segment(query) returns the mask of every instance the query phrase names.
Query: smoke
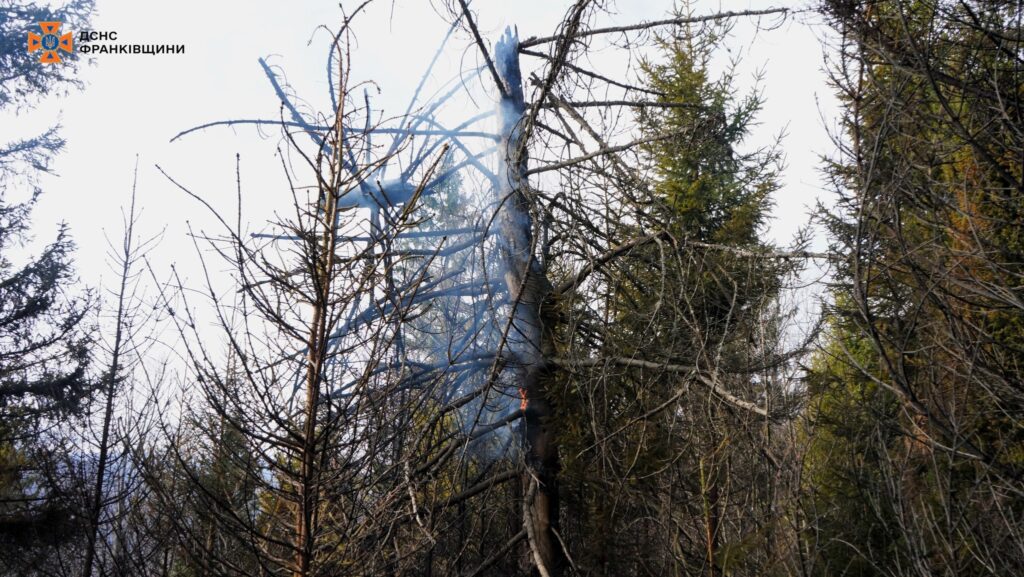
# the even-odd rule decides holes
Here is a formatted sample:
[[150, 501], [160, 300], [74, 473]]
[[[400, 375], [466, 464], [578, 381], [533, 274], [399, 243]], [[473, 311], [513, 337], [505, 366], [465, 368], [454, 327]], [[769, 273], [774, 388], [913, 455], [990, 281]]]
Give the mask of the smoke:
[[[355, 408], [357, 397], [376, 385], [418, 398], [408, 406], [426, 415], [440, 414], [463, 435], [467, 449], [479, 459], [491, 460], [507, 456], [519, 443], [513, 443], [521, 402], [514, 371], [530, 359], [534, 328], [516, 319], [520, 311], [509, 298], [510, 256], [528, 250], [529, 216], [508, 197], [514, 183], [508, 159], [510, 146], [518, 146], [523, 103], [516, 34], [508, 28], [494, 49], [495, 61], [506, 84], [499, 90], [476, 81], [480, 72], [460, 76], [436, 92], [436, 98], [421, 102], [437, 56], [427, 68], [403, 115], [387, 122], [374, 122], [386, 112], [374, 109], [368, 95], [345, 94], [347, 115], [340, 148], [343, 168], [350, 176], [340, 196], [337, 226], [347, 255], [372, 254], [378, 267], [372, 288], [351, 297], [346, 311], [331, 330], [330, 399]], [[314, 147], [308, 158], [331, 157], [330, 115], [311, 116], [297, 99], [280, 72], [260, 62], [287, 115], [286, 121], [259, 120], [248, 123], [281, 125], [310, 135], [301, 145]], [[266, 235], [288, 252], [287, 244], [303, 240], [284, 232]], [[466, 103], [494, 101], [494, 109], [482, 111]], [[368, 333], [389, 344], [384, 350], [366, 340]], [[337, 111], [335, 78], [330, 76], [331, 102]], [[436, 52], [440, 56], [454, 29], [454, 25]], [[303, 383], [296, 371], [293, 398]], [[293, 352], [291, 361], [302, 359], [305, 349]], [[369, 371], [370, 387], [359, 386]]]

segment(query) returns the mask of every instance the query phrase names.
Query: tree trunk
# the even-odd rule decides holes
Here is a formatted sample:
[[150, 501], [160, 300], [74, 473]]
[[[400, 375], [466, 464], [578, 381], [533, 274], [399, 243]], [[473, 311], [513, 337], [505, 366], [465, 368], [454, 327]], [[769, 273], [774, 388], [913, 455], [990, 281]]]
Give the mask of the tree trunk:
[[319, 424], [317, 419], [320, 402], [320, 390], [323, 380], [323, 368], [327, 352], [329, 336], [328, 320], [337, 245], [338, 230], [335, 226], [338, 204], [338, 188], [333, 186], [323, 192], [324, 227], [321, 238], [311, 241], [317, 243], [310, 252], [316, 257], [313, 265], [318, 269], [311, 276], [314, 280], [316, 294], [308, 337], [305, 381], [306, 391], [300, 460], [300, 471], [295, 543], [296, 554], [294, 577], [307, 577], [313, 574], [313, 564], [316, 553], [316, 534], [318, 527], [318, 508], [320, 504], [320, 479], [318, 462], [321, 448]]
[[522, 429], [525, 458], [523, 516], [529, 550], [528, 564], [534, 567], [533, 573], [545, 577], [558, 577], [564, 572], [566, 557], [557, 535], [559, 517], [558, 482], [559, 463], [553, 428], [553, 416], [546, 390], [552, 368], [547, 360], [554, 351], [550, 331], [545, 331], [541, 306], [551, 291], [551, 285], [537, 259], [530, 208], [526, 144], [522, 140], [522, 123], [525, 107], [518, 57], [518, 38], [507, 29], [495, 49], [495, 65], [503, 85], [498, 114], [501, 137], [497, 197], [500, 207], [499, 224], [506, 264], [505, 281], [514, 310], [507, 342], [523, 401], [524, 416]]
[[92, 499], [88, 513], [89, 521], [87, 543], [82, 570], [83, 577], [91, 577], [95, 560], [101, 522], [107, 469], [110, 456], [110, 435], [119, 374], [122, 368], [121, 357], [124, 337], [125, 317], [128, 313], [126, 309], [133, 262], [136, 257], [134, 226], [137, 216], [135, 208], [135, 184], [137, 180], [137, 166], [136, 175], [133, 179], [131, 205], [123, 236], [122, 251], [117, 257], [120, 261], [120, 271], [115, 333], [108, 370], [103, 380], [105, 394], [98, 462]]

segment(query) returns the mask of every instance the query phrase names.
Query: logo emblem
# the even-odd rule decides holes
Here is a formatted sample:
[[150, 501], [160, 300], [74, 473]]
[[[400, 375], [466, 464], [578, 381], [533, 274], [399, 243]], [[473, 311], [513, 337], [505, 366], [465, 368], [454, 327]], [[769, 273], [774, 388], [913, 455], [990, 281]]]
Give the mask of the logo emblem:
[[41, 35], [33, 32], [28, 32], [28, 52], [32, 53], [41, 50], [40, 62], [49, 64], [61, 62], [60, 50], [71, 54], [73, 47], [72, 33], [60, 34], [61, 22], [40, 22], [39, 27], [42, 33]]

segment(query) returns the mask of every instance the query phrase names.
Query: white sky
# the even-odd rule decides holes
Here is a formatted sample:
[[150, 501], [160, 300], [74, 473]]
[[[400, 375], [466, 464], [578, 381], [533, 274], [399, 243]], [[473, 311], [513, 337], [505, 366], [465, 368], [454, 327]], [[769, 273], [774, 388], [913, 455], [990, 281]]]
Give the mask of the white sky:
[[[160, 267], [175, 262], [185, 271], [194, 270], [195, 256], [184, 226], [186, 219], [201, 227], [211, 224], [200, 206], [173, 187], [153, 168], [155, 163], [219, 208], [233, 210], [235, 191], [235, 153], [241, 154], [244, 203], [248, 214], [258, 222], [289, 199], [279, 161], [273, 154], [280, 141], [279, 131], [268, 129], [262, 138], [254, 127], [215, 128], [169, 144], [172, 135], [201, 123], [236, 118], [276, 118], [279, 104], [256, 59], [263, 56], [283, 68], [297, 92], [322, 110], [326, 108], [325, 49], [329, 35], [317, 26], [336, 28], [340, 14], [337, 1], [205, 0], [98, 0], [93, 30], [118, 32], [120, 43], [186, 44], [185, 55], [96, 55], [94, 64], [82, 70], [87, 89], [15, 119], [3, 118], [5, 141], [29, 135], [59, 115], [69, 147], [55, 161], [58, 177], [44, 179], [44, 194], [33, 219], [35, 236], [41, 241], [51, 240], [54, 222], [67, 221], [78, 245], [77, 268], [84, 284], [98, 286], [106, 275], [104, 230], [116, 238], [120, 228], [120, 206], [127, 203], [136, 153], [140, 157], [139, 202], [144, 208], [143, 225], [153, 231], [166, 227], [166, 238], [151, 258]], [[823, 72], [822, 28], [811, 28], [804, 19], [754, 36], [750, 24], [738, 24], [729, 43], [731, 54], [743, 56], [739, 87], [750, 87], [754, 71], [763, 67], [766, 104], [751, 145], [764, 144], [784, 129], [787, 164], [783, 189], [778, 193], [771, 236], [785, 245], [821, 193], [818, 156], [832, 150], [821, 115], [831, 119], [836, 106]], [[356, 22], [355, 77], [375, 80], [383, 93], [373, 101], [391, 115], [399, 114], [448, 26], [427, 0], [376, 0], [376, 5]], [[550, 34], [570, 3], [566, 0], [477, 0], [473, 4], [484, 36], [492, 43], [507, 24], [518, 26], [520, 38]], [[618, 0], [619, 12], [609, 24], [624, 24], [667, 15], [672, 0]], [[461, 65], [477, 63], [468, 35], [453, 41], [437, 76], [438, 84]], [[794, 0], [697, 1], [696, 13], [794, 4]], [[341, 0], [350, 9], [358, 3]]]

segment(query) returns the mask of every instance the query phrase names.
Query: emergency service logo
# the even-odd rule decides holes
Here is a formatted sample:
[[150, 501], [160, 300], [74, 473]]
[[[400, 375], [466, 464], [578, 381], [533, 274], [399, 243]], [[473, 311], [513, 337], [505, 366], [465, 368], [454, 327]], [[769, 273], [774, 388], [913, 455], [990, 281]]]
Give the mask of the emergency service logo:
[[60, 35], [61, 22], [40, 22], [39, 27], [42, 34], [37, 34], [33, 31], [28, 32], [28, 53], [40, 52], [40, 63], [50, 64], [62, 62], [59, 51], [71, 53], [73, 49], [73, 38], [71, 32]]

